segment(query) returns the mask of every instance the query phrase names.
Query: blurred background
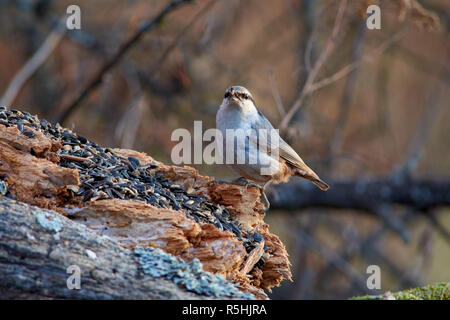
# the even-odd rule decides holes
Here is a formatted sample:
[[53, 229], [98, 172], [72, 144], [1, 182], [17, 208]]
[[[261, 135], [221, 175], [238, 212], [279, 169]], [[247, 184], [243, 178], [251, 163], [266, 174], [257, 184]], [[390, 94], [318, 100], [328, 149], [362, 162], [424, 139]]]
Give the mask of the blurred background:
[[[450, 90], [450, 33], [450, 2], [446, 0], [343, 1], [339, 0], [281, 0], [179, 1], [182, 6], [168, 11], [165, 17], [133, 40], [140, 27], [150, 22], [171, 2], [166, 0], [57, 0], [0, 0], [0, 104], [32, 113], [70, 128], [103, 146], [129, 148], [145, 152], [160, 161], [171, 164], [172, 130], [184, 127], [193, 132], [193, 120], [203, 120], [203, 130], [215, 127], [215, 115], [228, 85], [243, 85], [251, 91], [259, 108], [310, 166], [332, 185], [339, 199], [348, 199], [349, 206], [320, 198], [313, 204], [285, 207], [278, 201], [265, 217], [271, 229], [286, 245], [292, 265], [293, 282], [284, 282], [269, 295], [275, 299], [344, 299], [355, 295], [376, 294], [442, 281], [450, 281], [450, 218], [448, 206], [450, 199]], [[351, 201], [358, 198], [351, 187], [377, 181], [378, 188], [386, 201], [356, 206]], [[81, 30], [72, 30], [57, 25], [66, 16], [66, 8], [74, 3], [81, 8]], [[372, 3], [381, 7], [381, 29], [369, 30], [366, 25], [366, 9]], [[201, 174], [223, 179], [234, 177], [232, 172], [223, 166], [196, 165]], [[368, 265], [379, 265], [381, 272], [381, 290], [369, 290], [366, 285]], [[413, 194], [408, 201], [385, 195], [387, 188], [394, 180], [398, 190]], [[410, 199], [430, 199], [426, 206]], [[345, 180], [345, 188], [333, 183]]]

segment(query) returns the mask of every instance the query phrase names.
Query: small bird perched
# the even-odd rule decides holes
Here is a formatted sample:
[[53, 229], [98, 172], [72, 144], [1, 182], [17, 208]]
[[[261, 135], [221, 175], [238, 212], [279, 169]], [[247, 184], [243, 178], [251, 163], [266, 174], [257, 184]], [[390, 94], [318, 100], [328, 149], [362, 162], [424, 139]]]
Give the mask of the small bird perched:
[[[226, 145], [232, 142], [233, 146], [234, 156], [233, 163], [226, 163], [236, 172], [243, 177], [238, 179], [239, 183], [243, 180], [246, 186], [253, 185], [260, 189], [266, 203], [266, 208], [263, 213], [269, 209], [270, 205], [265, 194], [265, 188], [271, 183], [278, 183], [287, 181], [291, 175], [303, 177], [311, 181], [323, 191], [329, 190], [329, 186], [323, 181], [319, 177], [313, 170], [309, 168], [295, 151], [276, 133], [265, 141], [260, 139], [247, 139], [245, 144], [236, 143], [236, 137], [233, 137], [233, 141], [227, 141], [227, 136], [226, 131], [229, 129], [235, 130], [239, 129], [260, 131], [262, 129], [273, 132], [275, 130], [267, 118], [257, 109], [252, 96], [248, 90], [241, 86], [231, 86], [226, 90], [223, 101], [216, 115], [216, 126], [221, 132], [224, 139], [222, 154], [226, 157], [227, 150]], [[268, 166], [272, 166], [276, 170], [272, 170], [271, 174], [264, 174], [262, 169]], [[239, 162], [237, 157], [240, 151], [245, 154], [245, 163]], [[275, 157], [270, 151], [275, 146], [278, 151], [278, 156]], [[254, 161], [247, 161], [252, 158]], [[248, 182], [250, 180], [257, 183]], [[273, 141], [274, 137], [277, 141]]]

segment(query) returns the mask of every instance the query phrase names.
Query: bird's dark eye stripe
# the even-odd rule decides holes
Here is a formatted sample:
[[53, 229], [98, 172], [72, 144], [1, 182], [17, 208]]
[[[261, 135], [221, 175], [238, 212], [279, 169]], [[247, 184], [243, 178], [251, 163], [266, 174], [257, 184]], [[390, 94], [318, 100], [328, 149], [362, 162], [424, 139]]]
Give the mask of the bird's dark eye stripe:
[[[243, 93], [236, 93], [236, 97], [237, 96], [242, 99], [249, 99], [253, 101], [253, 100], [249, 94]], [[227, 91], [224, 96], [224, 98], [227, 98], [231, 96], [231, 93], [228, 91]]]

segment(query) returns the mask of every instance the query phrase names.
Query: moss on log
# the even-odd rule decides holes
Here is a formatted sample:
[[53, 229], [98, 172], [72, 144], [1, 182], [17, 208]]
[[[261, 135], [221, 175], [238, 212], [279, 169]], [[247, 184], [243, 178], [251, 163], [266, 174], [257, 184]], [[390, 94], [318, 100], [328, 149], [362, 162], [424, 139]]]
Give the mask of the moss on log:
[[369, 295], [358, 297], [353, 297], [352, 300], [450, 300], [450, 282], [439, 282], [433, 284], [422, 287], [414, 288], [409, 289], [393, 293], [387, 292], [382, 295], [377, 295], [373, 296]]

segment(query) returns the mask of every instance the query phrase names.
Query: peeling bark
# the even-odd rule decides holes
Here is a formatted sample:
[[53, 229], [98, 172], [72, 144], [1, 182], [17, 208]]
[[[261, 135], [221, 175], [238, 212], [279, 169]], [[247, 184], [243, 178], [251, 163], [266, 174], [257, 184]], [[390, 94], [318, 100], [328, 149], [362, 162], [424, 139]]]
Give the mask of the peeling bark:
[[[53, 211], [31, 206], [0, 196], [0, 299], [7, 299], [197, 299], [209, 299], [218, 297], [195, 294], [165, 278], [157, 278], [141, 273], [134, 253], [120, 246], [113, 240], [100, 236], [96, 232]], [[72, 265], [79, 266], [81, 273], [80, 290], [67, 288], [67, 279], [72, 274], [67, 272], [67, 268]], [[222, 296], [221, 300], [231, 298]]]
[[0, 174], [7, 183], [9, 192], [16, 199], [29, 204], [52, 209], [69, 218], [75, 223], [85, 226], [101, 235], [107, 236], [123, 248], [131, 250], [137, 246], [159, 248], [189, 263], [196, 258], [202, 263], [204, 271], [220, 274], [236, 283], [242, 291], [250, 292], [261, 299], [268, 299], [263, 290], [269, 290], [285, 279], [291, 279], [290, 266], [287, 253], [279, 238], [269, 232], [268, 226], [264, 221], [264, 216], [258, 213], [263, 207], [258, 189], [253, 187], [248, 188], [217, 182], [212, 177], [202, 176], [193, 168], [166, 165], [145, 154], [131, 150], [113, 149], [114, 153], [125, 158], [133, 157], [139, 160], [140, 165], [157, 163], [155, 171], [172, 182], [185, 188], [188, 193], [202, 195], [213, 204], [222, 205], [236, 221], [239, 231], [246, 235], [258, 234], [262, 241], [251, 250], [243, 243], [244, 239], [238, 233], [220, 229], [212, 223], [198, 222], [181, 210], [168, 209], [156, 207], [146, 202], [128, 199], [115, 199], [99, 200], [95, 196], [89, 201], [84, 201], [75, 195], [80, 186], [80, 176], [77, 170], [63, 167], [58, 164], [60, 160], [76, 162], [93, 161], [86, 158], [71, 155], [57, 154], [62, 145], [59, 141], [32, 128], [26, 128], [33, 133], [25, 135], [14, 126], [7, 127], [0, 124]]

